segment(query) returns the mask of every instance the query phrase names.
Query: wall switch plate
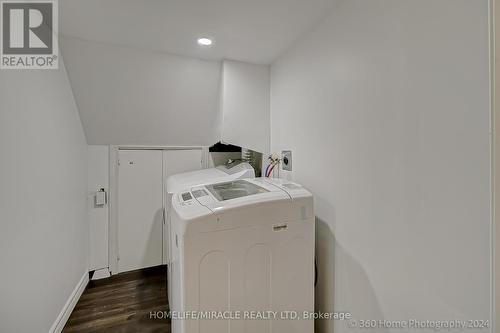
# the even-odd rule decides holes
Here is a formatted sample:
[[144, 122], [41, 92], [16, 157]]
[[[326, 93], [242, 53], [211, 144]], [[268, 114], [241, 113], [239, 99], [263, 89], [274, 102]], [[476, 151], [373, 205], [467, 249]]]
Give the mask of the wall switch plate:
[[105, 193], [104, 189], [100, 189], [102, 190], [97, 191], [95, 195], [95, 206], [104, 206], [107, 202], [106, 191]]
[[290, 151], [282, 151], [282, 169], [286, 171], [292, 171], [292, 152]]

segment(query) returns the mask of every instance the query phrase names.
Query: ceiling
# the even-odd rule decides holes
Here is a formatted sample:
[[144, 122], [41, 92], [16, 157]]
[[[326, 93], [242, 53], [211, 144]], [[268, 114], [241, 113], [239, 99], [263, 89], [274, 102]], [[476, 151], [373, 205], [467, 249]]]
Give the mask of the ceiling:
[[[261, 64], [269, 64], [326, 15], [332, 7], [333, 0], [149, 0], [60, 0], [61, 16], [60, 29], [62, 34], [87, 40], [181, 55], [210, 60], [229, 59]], [[203, 36], [214, 38], [214, 45], [207, 47], [197, 46], [196, 39]]]

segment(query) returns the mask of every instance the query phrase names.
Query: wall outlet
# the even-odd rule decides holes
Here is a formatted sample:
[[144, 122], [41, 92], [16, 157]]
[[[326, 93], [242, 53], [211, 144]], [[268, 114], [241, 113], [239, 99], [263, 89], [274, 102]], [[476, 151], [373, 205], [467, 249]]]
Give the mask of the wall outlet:
[[286, 171], [292, 171], [292, 152], [290, 151], [282, 151], [282, 169]]

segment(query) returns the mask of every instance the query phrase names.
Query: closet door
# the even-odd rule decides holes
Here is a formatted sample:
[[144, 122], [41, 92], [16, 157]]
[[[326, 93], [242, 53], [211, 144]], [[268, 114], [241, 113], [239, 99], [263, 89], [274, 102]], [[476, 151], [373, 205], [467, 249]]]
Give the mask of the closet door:
[[198, 149], [187, 149], [167, 150], [163, 151], [164, 172], [165, 180], [168, 176], [180, 173], [198, 170], [202, 169], [202, 149], [200, 148]]
[[118, 199], [118, 271], [122, 272], [159, 265], [163, 262], [162, 238], [163, 220], [163, 161], [162, 150], [121, 150], [119, 154]]

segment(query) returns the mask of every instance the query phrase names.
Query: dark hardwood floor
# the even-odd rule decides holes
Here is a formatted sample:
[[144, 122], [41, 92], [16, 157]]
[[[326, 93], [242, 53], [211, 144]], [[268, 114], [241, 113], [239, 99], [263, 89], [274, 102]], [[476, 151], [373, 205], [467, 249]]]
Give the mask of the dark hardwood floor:
[[159, 266], [141, 270], [123, 273], [102, 280], [90, 281], [86, 289], [74, 309], [65, 327], [63, 332], [121, 332], [125, 333], [132, 332], [170, 332], [170, 319], [160, 319], [150, 318], [150, 312], [163, 311], [168, 311], [168, 303], [166, 291], [166, 266]]

